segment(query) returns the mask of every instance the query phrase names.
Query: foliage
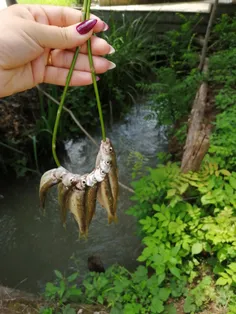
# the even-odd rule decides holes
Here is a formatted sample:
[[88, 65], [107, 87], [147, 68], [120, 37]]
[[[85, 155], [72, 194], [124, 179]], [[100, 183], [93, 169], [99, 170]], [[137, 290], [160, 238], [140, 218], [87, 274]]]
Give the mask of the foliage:
[[211, 137], [211, 145], [209, 151], [210, 154], [219, 165], [230, 170], [234, 170], [236, 161], [236, 135], [235, 131], [236, 125], [236, 107], [235, 103], [236, 97], [235, 85], [236, 81], [236, 49], [232, 49], [228, 51], [222, 51], [214, 54], [210, 59], [210, 83], [215, 86], [215, 102], [217, 110], [219, 111], [216, 117], [214, 131]]

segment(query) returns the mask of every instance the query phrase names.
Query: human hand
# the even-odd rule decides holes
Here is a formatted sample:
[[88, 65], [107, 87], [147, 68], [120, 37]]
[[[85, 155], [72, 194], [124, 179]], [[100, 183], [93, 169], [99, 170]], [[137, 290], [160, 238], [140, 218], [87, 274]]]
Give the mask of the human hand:
[[92, 84], [92, 78], [87, 53], [86, 42], [91, 36], [91, 42], [95, 72], [99, 74], [115, 67], [115, 64], [100, 56], [114, 52], [114, 49], [104, 40], [92, 35], [93, 32], [97, 33], [108, 29], [108, 25], [92, 14], [90, 20], [80, 23], [82, 19], [82, 13], [75, 9], [64, 7], [32, 5], [14, 5], [0, 12], [0, 97], [4, 97], [31, 88], [40, 83], [48, 83], [58, 85], [65, 85], [66, 79], [74, 53], [75, 47], [80, 46], [80, 51], [71, 80], [71, 86], [79, 86]]

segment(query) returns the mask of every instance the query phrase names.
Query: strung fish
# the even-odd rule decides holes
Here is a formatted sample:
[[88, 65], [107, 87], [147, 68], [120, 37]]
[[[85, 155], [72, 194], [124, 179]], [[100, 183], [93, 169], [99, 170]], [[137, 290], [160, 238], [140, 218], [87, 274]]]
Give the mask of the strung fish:
[[117, 204], [119, 192], [118, 173], [117, 163], [116, 159], [116, 155], [113, 147], [111, 143], [112, 151], [113, 149], [111, 165], [111, 169], [108, 174], [108, 177], [110, 185], [113, 198], [113, 210], [116, 215], [117, 208]]
[[90, 187], [92, 187], [95, 183], [96, 185], [97, 181], [95, 175], [95, 170], [94, 170], [89, 174], [88, 175], [86, 179], [86, 185]]
[[106, 209], [108, 217], [108, 223], [116, 222], [117, 220], [116, 212], [114, 210], [113, 202], [113, 198], [111, 188], [108, 177], [108, 175], [106, 175], [103, 181], [98, 184], [97, 198], [101, 206]]
[[80, 181], [80, 182], [76, 184], [69, 196], [68, 202], [71, 213], [73, 214], [76, 221], [79, 227], [80, 232], [80, 236], [87, 237], [88, 233], [88, 229], [87, 216], [85, 204], [85, 197], [86, 189], [85, 191], [86, 185], [86, 174]]
[[85, 198], [85, 205], [87, 213], [87, 222], [88, 226], [89, 226], [95, 213], [96, 207], [96, 202], [98, 185], [97, 183], [92, 186], [88, 186], [86, 187]]
[[94, 174], [94, 176], [97, 182], [99, 182], [103, 181], [106, 175], [106, 174], [99, 166], [95, 169]]
[[57, 168], [49, 170], [42, 175], [40, 182], [39, 195], [40, 203], [40, 207], [43, 208], [44, 208], [45, 204], [46, 196], [49, 189], [53, 186], [59, 183], [59, 182], [66, 173], [68, 171], [64, 168], [62, 167], [58, 167], [60, 168]]
[[61, 220], [63, 224], [64, 228], [65, 227], [67, 214], [68, 203], [67, 201], [70, 193], [74, 185], [76, 185], [76, 182], [77, 184], [80, 177], [81, 176], [75, 175], [69, 172], [63, 176], [62, 180], [63, 181], [59, 183], [58, 188], [58, 200], [60, 208], [61, 216]]
[[113, 152], [113, 148], [112, 148], [110, 140], [107, 138], [106, 137], [106, 141], [101, 141], [100, 147], [96, 160], [96, 165], [98, 166], [101, 160], [110, 161], [111, 161], [112, 157], [111, 155]]

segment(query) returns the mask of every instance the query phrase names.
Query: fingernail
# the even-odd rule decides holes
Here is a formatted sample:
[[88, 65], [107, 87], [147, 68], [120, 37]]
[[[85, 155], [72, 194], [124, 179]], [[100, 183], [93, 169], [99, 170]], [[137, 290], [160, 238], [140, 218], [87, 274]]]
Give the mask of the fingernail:
[[116, 66], [116, 64], [110, 61], [109, 60], [109, 65], [108, 70], [114, 69]]
[[115, 51], [115, 49], [111, 46], [110, 45], [110, 49], [108, 53], [109, 54], [113, 54]]
[[96, 81], [99, 81], [100, 79], [100, 77], [96, 76]]
[[77, 32], [82, 35], [86, 34], [94, 27], [97, 22], [97, 20], [95, 19], [89, 19], [91, 20], [86, 20], [81, 23], [78, 25], [76, 27]]
[[103, 31], [107, 31], [109, 28], [109, 26], [104, 22], [103, 21], [104, 25]]

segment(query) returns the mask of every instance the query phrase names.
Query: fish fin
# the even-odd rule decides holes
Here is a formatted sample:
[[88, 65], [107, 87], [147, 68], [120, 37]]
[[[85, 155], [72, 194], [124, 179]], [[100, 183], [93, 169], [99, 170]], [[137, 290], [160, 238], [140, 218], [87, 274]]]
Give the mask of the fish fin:
[[112, 222], [117, 223], [118, 221], [117, 215], [108, 214], [108, 223], [111, 224]]

